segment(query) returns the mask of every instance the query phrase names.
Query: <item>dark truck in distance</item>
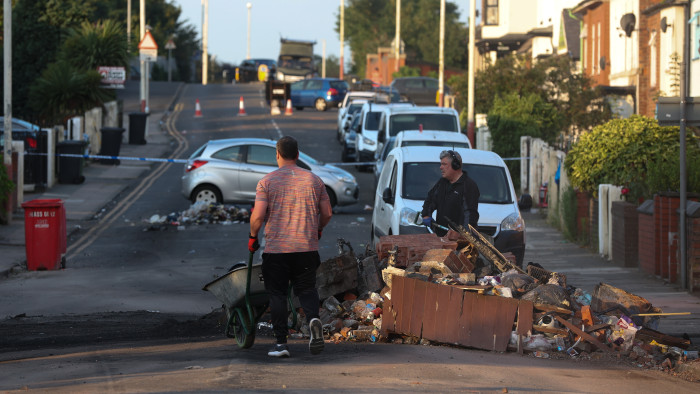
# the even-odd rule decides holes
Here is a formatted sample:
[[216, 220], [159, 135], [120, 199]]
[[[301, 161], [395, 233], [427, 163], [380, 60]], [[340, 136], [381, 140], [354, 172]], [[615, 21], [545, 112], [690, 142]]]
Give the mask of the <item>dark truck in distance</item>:
[[291, 83], [314, 76], [316, 72], [313, 56], [313, 47], [316, 43], [312, 41], [306, 41], [286, 39], [282, 38], [280, 41], [280, 50], [275, 77], [278, 82]]

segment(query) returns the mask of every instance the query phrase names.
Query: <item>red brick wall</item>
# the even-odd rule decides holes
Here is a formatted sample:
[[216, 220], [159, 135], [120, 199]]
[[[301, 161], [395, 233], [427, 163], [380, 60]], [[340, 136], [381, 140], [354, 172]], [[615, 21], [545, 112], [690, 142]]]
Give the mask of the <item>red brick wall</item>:
[[[638, 113], [645, 116], [654, 117], [656, 104], [654, 97], [658, 92], [658, 84], [652, 88], [651, 74], [650, 70], [652, 67], [656, 68], [657, 81], [660, 81], [659, 71], [660, 72], [659, 58], [660, 38], [658, 34], [652, 45], [656, 46], [656, 56], [651, 59], [651, 47], [649, 43], [653, 30], [659, 31], [660, 27], [660, 16], [658, 12], [648, 17], [642, 15], [639, 22], [638, 32], [639, 36], [639, 67], [640, 71], [639, 82]], [[640, 0], [640, 9], [643, 10], [653, 5], [661, 2], [661, 0]]]
[[687, 253], [689, 272], [689, 287], [691, 291], [696, 291], [700, 290], [700, 218], [692, 218], [687, 221], [688, 229], [688, 253]]
[[[583, 44], [586, 48], [585, 53], [586, 53], [583, 65], [585, 74], [592, 79], [594, 85], [609, 85], [610, 61], [611, 60], [609, 39], [610, 35], [610, 7], [608, 2], [603, 2], [589, 8], [583, 17], [587, 36], [584, 40]], [[593, 30], [596, 29], [596, 42], [600, 44], [600, 49], [594, 52], [593, 38], [594, 36]], [[606, 66], [604, 70], [600, 70], [599, 63], [601, 56], [606, 58]], [[600, 23], [600, 39], [598, 39], [597, 26]]]
[[659, 275], [658, 266], [656, 263], [656, 251], [654, 218], [654, 214], [648, 214], [638, 213], [638, 244], [639, 266], [642, 271], [650, 274]]

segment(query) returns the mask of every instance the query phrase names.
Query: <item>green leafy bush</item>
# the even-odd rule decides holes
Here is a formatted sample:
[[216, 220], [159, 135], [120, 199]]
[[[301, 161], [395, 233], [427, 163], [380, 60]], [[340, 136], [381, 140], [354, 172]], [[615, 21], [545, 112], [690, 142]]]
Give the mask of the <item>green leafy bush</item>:
[[[594, 128], [591, 132], [584, 134], [567, 155], [565, 162], [565, 168], [572, 186], [596, 195], [598, 184], [613, 184], [627, 187], [629, 192], [625, 195], [626, 200], [632, 202], [650, 198], [658, 191], [679, 191], [679, 158], [680, 136], [678, 127], [660, 127], [656, 120], [641, 116], [633, 116], [626, 119], [615, 119]], [[699, 138], [688, 132], [686, 144], [688, 179], [688, 192], [700, 192], [700, 151]]]
[[0, 156], [0, 211], [4, 211], [4, 206], [5, 202], [9, 199], [10, 194], [13, 190], [15, 186], [8, 174], [7, 169], [4, 164], [2, 160], [2, 156]]
[[[545, 102], [539, 95], [531, 93], [521, 97], [515, 92], [496, 98], [492, 109], [488, 114], [488, 126], [491, 133], [493, 151], [504, 157], [520, 157], [520, 136], [529, 136], [542, 139], [551, 144], [555, 139], [561, 123], [561, 117], [552, 104]], [[507, 162], [509, 168], [517, 190], [518, 190], [520, 161], [515, 159]]]

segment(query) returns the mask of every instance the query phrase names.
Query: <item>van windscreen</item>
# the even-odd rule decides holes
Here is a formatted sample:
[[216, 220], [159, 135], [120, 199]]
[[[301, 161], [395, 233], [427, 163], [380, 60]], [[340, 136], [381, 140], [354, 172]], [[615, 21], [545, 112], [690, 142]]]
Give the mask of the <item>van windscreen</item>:
[[395, 136], [399, 132], [406, 130], [416, 130], [420, 129], [457, 132], [458, 130], [457, 118], [452, 114], [415, 114], [399, 114], [391, 116], [390, 121], [390, 136]]
[[369, 112], [366, 117], [364, 129], [367, 130], [371, 130], [375, 131], [379, 129], [379, 123], [381, 116], [382, 113], [377, 111], [373, 111], [375, 112]]
[[[509, 204], [513, 203], [507, 175], [504, 168], [496, 166], [472, 164], [465, 164], [463, 168], [467, 171], [468, 175], [477, 183], [480, 193], [479, 203], [496, 204]], [[402, 183], [402, 198], [422, 201], [426, 199], [428, 192], [435, 184], [441, 176], [439, 166], [439, 162], [422, 162], [418, 163], [405, 163], [404, 167]]]

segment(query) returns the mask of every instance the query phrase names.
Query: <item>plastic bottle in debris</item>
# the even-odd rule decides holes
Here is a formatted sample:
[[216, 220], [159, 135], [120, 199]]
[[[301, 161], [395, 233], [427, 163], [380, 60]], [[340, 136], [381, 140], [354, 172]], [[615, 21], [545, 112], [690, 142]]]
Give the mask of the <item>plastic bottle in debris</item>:
[[554, 349], [555, 347], [557, 351], [561, 352], [565, 351], [566, 347], [565, 345], [564, 338], [560, 337], [555, 337], [554, 340], [555, 344], [554, 345]]
[[340, 303], [334, 296], [331, 296], [329, 297], [323, 301], [323, 307], [330, 312], [332, 316], [336, 316], [344, 311]]

